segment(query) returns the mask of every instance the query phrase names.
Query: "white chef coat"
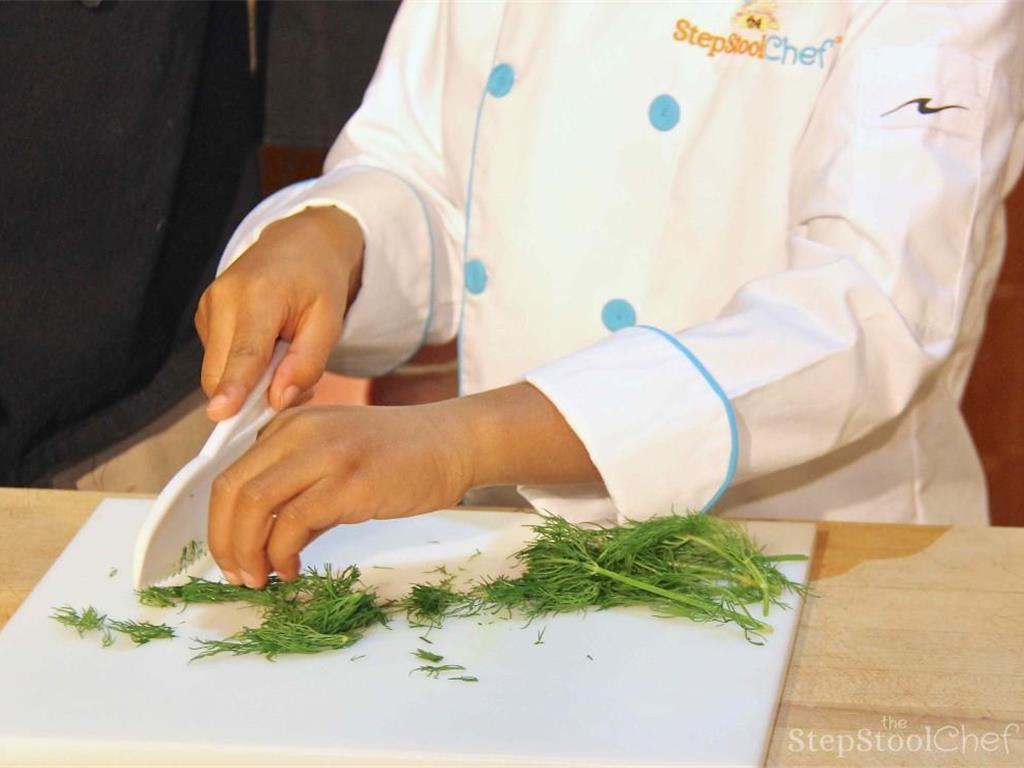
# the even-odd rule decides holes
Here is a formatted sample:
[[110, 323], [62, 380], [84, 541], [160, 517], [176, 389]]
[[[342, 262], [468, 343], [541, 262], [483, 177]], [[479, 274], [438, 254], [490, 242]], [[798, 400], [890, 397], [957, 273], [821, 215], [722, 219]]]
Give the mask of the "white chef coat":
[[313, 205], [335, 205], [358, 218], [366, 243], [362, 289], [347, 315], [333, 366], [351, 375], [379, 376], [411, 357], [421, 345], [458, 338], [460, 392], [477, 392], [526, 379], [548, 396], [588, 449], [603, 485], [520, 489], [537, 506], [575, 518], [605, 507], [634, 520], [670, 510], [709, 509], [728, 515], [979, 524], [988, 520], [983, 472], [958, 407], [1004, 250], [1003, 199], [1019, 176], [1024, 155], [1024, 4], [1017, 2], [753, 2], [748, 3], [408, 2], [400, 9], [365, 101], [330, 151], [322, 177], [281, 190], [252, 211], [227, 247], [222, 270], [271, 222]]

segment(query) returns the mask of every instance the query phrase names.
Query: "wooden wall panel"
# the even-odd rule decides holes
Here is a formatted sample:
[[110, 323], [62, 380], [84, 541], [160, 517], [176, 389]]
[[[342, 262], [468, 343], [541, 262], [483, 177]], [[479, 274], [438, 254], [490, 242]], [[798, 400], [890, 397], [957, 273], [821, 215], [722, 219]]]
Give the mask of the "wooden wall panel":
[[985, 468], [989, 486], [991, 518], [994, 524], [1024, 526], [1024, 351], [1021, 346], [1024, 335], [1024, 184], [1019, 184], [1007, 203], [1009, 239], [1004, 265], [989, 308], [986, 330], [963, 402], [963, 409]]
[[[985, 336], [964, 399], [963, 408], [986, 470], [990, 493], [992, 522], [1001, 525], [1024, 525], [1024, 355], [1020, 347], [1024, 332], [1024, 187], [1018, 186], [1008, 205], [1009, 243], [1006, 259], [990, 308]], [[454, 376], [434, 373], [420, 379], [391, 376], [373, 383], [372, 391], [362, 382], [330, 376], [318, 390], [319, 400], [352, 402], [403, 403], [421, 402], [454, 395]], [[262, 153], [262, 177], [265, 194], [296, 181], [318, 175], [325, 155], [324, 150], [266, 145]], [[438, 361], [454, 359], [454, 344], [440, 350], [426, 349], [411, 362], [437, 367]]]

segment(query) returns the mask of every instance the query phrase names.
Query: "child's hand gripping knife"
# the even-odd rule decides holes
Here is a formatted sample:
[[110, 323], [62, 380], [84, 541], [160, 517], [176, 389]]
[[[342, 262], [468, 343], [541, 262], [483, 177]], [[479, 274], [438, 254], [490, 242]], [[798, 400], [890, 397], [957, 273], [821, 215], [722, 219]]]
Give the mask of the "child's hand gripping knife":
[[277, 338], [290, 340], [290, 349], [274, 376], [269, 393], [270, 404], [281, 410], [300, 401], [322, 376], [329, 353], [340, 335], [343, 315], [358, 291], [362, 267], [363, 235], [354, 218], [333, 207], [313, 207], [266, 227], [257, 241], [207, 288], [198, 304], [194, 323], [205, 349], [200, 384], [210, 400], [206, 412], [217, 422], [235, 414], [268, 365]]

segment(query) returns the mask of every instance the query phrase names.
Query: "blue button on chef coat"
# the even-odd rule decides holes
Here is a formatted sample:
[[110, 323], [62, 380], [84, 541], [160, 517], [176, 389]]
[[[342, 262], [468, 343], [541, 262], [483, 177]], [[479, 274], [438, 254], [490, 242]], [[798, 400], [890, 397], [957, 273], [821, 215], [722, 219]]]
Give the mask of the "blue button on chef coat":
[[601, 315], [602, 321], [606, 328], [611, 331], [616, 331], [636, 324], [636, 312], [630, 302], [620, 298], [609, 300], [604, 306]]
[[512, 88], [515, 78], [515, 74], [512, 66], [506, 63], [501, 63], [494, 67], [489, 77], [487, 85], [487, 90], [492, 96], [500, 98], [506, 95]]
[[678, 102], [671, 96], [667, 94], [662, 94], [653, 99], [649, 108], [649, 119], [652, 125], [660, 131], [667, 131], [673, 128], [680, 120], [680, 108]]
[[483, 262], [477, 259], [473, 259], [466, 263], [464, 277], [466, 289], [469, 293], [476, 295], [480, 294], [485, 290], [487, 283], [487, 273], [486, 268]]

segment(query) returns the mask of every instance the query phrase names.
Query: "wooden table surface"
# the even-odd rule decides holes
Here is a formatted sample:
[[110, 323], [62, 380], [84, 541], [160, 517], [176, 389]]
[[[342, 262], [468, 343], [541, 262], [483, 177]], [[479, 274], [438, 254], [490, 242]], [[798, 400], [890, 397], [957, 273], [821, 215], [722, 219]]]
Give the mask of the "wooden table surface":
[[[1024, 529], [939, 527], [819, 522], [816, 557], [812, 567], [813, 597], [805, 605], [769, 755], [769, 766], [1024, 766]], [[103, 494], [27, 489], [0, 489], [0, 627], [5, 623], [102, 498]]]

